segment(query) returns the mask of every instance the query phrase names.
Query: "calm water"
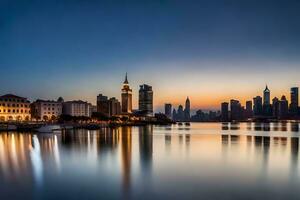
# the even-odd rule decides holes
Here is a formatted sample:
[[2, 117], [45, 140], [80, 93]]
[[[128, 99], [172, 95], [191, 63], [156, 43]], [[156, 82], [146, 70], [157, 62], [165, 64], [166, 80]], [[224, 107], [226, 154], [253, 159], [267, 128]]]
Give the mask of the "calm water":
[[0, 133], [0, 199], [129, 199], [293, 199], [300, 199], [299, 139], [299, 125], [291, 123], [263, 124], [246, 123], [237, 125], [214, 123], [195, 123], [188, 127], [169, 126], [127, 127], [115, 129], [103, 129], [99, 131], [80, 130], [51, 135], [38, 135], [30, 133]]

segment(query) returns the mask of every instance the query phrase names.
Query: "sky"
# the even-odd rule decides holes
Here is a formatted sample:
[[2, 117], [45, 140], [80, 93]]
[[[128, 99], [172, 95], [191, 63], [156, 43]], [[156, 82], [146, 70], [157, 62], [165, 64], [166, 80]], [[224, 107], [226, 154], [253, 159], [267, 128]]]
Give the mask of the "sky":
[[95, 104], [97, 95], [101, 93], [110, 97], [114, 96], [120, 99], [120, 92], [126, 71], [133, 91], [133, 105], [137, 108], [139, 84], [153, 85], [155, 110], [162, 110], [164, 103], [171, 103], [175, 106], [184, 103], [188, 95], [193, 109], [218, 109], [222, 101], [237, 99], [243, 103], [257, 95], [261, 95], [267, 83], [273, 96], [289, 95], [290, 87], [300, 86], [300, 14], [300, 1], [268, 0], [201, 0], [195, 1], [157, 0], [133, 1], [57, 0], [0, 0], [0, 94], [13, 93], [34, 100], [38, 98], [47, 99], [56, 99], [61, 96], [66, 100], [85, 100]]

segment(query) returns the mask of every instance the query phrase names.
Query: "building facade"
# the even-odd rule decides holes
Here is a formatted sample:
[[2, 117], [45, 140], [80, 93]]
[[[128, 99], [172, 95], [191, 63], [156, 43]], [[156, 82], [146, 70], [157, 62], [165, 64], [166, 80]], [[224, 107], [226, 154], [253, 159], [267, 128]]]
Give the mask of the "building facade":
[[91, 111], [90, 107], [91, 105], [90, 103], [79, 100], [75, 101], [68, 101], [63, 103], [63, 114], [73, 116], [78, 116], [91, 117], [92, 112], [91, 114], [90, 110]]
[[168, 103], [166, 103], [165, 106], [165, 115], [170, 119], [172, 119], [172, 104]]
[[27, 121], [31, 119], [30, 106], [30, 102], [26, 99], [28, 98], [21, 97], [11, 94], [5, 94], [7, 95], [0, 96], [0, 121]]
[[153, 93], [152, 86], [151, 86], [144, 84], [142, 85], [140, 85], [139, 94], [139, 110], [142, 115], [147, 116], [153, 116]]
[[132, 113], [132, 90], [129, 85], [129, 83], [127, 78], [127, 74], [126, 72], [125, 80], [123, 84], [123, 86], [121, 92], [121, 105], [122, 113], [124, 114], [128, 114]]
[[190, 113], [191, 107], [189, 97], [187, 97], [185, 104], [184, 115], [185, 121], [190, 121], [191, 116]]
[[258, 116], [262, 115], [263, 111], [262, 98], [259, 96], [255, 97], [253, 99], [253, 106], [254, 104], [253, 108], [253, 112], [255, 116]]
[[229, 121], [229, 103], [225, 102], [224, 101], [221, 105], [221, 121], [225, 121], [223, 122]]
[[295, 116], [298, 115], [299, 105], [299, 91], [298, 87], [295, 87], [291, 88], [290, 94], [291, 96], [291, 102], [289, 107], [289, 111], [291, 115], [291, 116]]
[[58, 101], [48, 100], [41, 100], [39, 99], [37, 100], [31, 104], [31, 111], [32, 119], [38, 120], [42, 120], [46, 121], [51, 120], [56, 120], [62, 113], [62, 102]]

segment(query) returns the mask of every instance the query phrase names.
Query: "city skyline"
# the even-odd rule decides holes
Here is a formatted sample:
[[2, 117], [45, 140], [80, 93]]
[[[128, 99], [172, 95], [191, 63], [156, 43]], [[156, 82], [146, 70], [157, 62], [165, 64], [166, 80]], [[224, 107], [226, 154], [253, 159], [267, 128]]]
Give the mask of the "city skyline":
[[189, 96], [192, 102], [191, 109], [218, 110], [220, 103], [232, 99], [238, 99], [243, 103], [262, 93], [260, 89], [268, 83], [273, 95], [279, 97], [284, 93], [289, 101], [289, 88], [299, 86], [300, 82], [298, 78], [300, 61], [299, 56], [300, 29], [297, 25], [299, 20], [298, 12], [300, 5], [298, 1], [291, 1], [288, 5], [284, 1], [244, 2], [212, 1], [186, 2], [172, 1], [129, 3], [98, 1], [49, 1], [20, 3], [16, 4], [11, 1], [0, 1], [0, 18], [2, 22], [0, 28], [0, 64], [3, 75], [0, 80], [0, 95], [11, 93], [26, 97], [32, 101], [39, 98], [46, 99], [56, 99], [61, 96], [68, 100], [81, 99], [95, 104], [97, 95], [101, 93], [121, 99], [119, 89], [125, 73], [128, 72], [133, 93], [133, 108], [138, 108], [139, 84], [150, 84], [155, 92], [153, 105], [155, 111], [163, 111], [164, 103], [168, 102], [177, 107]]

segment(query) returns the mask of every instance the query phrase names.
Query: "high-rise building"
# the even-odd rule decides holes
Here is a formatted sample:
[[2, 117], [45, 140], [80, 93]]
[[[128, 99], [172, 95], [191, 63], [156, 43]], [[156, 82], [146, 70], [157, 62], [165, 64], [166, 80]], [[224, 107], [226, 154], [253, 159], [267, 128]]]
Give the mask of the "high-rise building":
[[279, 118], [284, 119], [288, 117], [288, 102], [285, 96], [282, 96], [282, 97], [279, 104]]
[[280, 102], [278, 98], [276, 96], [274, 99], [273, 97], [272, 104], [272, 115], [274, 118], [278, 118], [279, 116], [279, 108]]
[[263, 93], [264, 94], [263, 97], [264, 97], [263, 101], [264, 101], [263, 105], [270, 105], [270, 89], [269, 91], [267, 84], [266, 87]]
[[299, 103], [299, 91], [298, 87], [295, 87], [291, 88], [290, 94], [291, 96], [291, 101], [289, 109], [291, 115], [294, 116], [298, 115]]
[[253, 105], [254, 103], [253, 109], [254, 115], [257, 116], [262, 115], [263, 108], [262, 105], [262, 98], [259, 96], [255, 97], [253, 99]]
[[263, 105], [263, 115], [268, 116], [272, 116], [272, 107], [270, 101], [270, 91], [267, 85], [263, 93], [263, 98], [264, 96], [263, 102], [264, 100]]
[[190, 101], [188, 96], [185, 103], [184, 115], [184, 119], [187, 121], [191, 120], [190, 119]]
[[165, 114], [170, 120], [172, 117], [172, 104], [168, 103], [166, 104], [165, 105]]
[[101, 113], [109, 117], [116, 115], [119, 115], [121, 112], [121, 105], [119, 101], [114, 97], [113, 97], [109, 99], [108, 98], [107, 96], [102, 96], [104, 95], [100, 94], [97, 97], [97, 112]]
[[252, 101], [246, 101], [246, 105], [245, 116], [247, 118], [251, 118], [253, 115], [253, 105]]
[[143, 115], [148, 116], [153, 116], [153, 94], [152, 87], [148, 85], [144, 84], [142, 85], [140, 85], [139, 94], [139, 110]]
[[109, 112], [108, 116], [109, 116], [112, 117], [110, 116], [120, 115], [121, 113], [121, 103], [114, 97], [113, 97], [108, 100], [109, 104]]
[[27, 98], [22, 97], [11, 94], [5, 94], [7, 95], [0, 96], [0, 121], [26, 121], [30, 120], [31, 116], [30, 111], [30, 103], [27, 99]]
[[177, 119], [175, 120], [180, 121], [184, 121], [184, 113], [183, 106], [181, 105], [178, 106], [177, 117], [176, 116]]
[[232, 99], [231, 101], [230, 99], [230, 104], [231, 116], [231, 120], [241, 120], [242, 118], [242, 108], [240, 102], [237, 100]]
[[221, 120], [225, 122], [229, 120], [229, 103], [225, 102], [224, 101], [221, 105]]
[[174, 107], [172, 114], [172, 120], [176, 121], [177, 119], [177, 113], [175, 108]]
[[121, 95], [121, 103], [122, 113], [127, 114], [132, 113], [132, 89], [130, 89], [129, 83], [127, 78], [127, 74], [126, 72], [125, 80], [123, 84], [123, 87], [121, 91], [122, 92]]
[[108, 116], [109, 114], [109, 104], [108, 97], [101, 94], [100, 93], [97, 97], [97, 112], [101, 113]]

